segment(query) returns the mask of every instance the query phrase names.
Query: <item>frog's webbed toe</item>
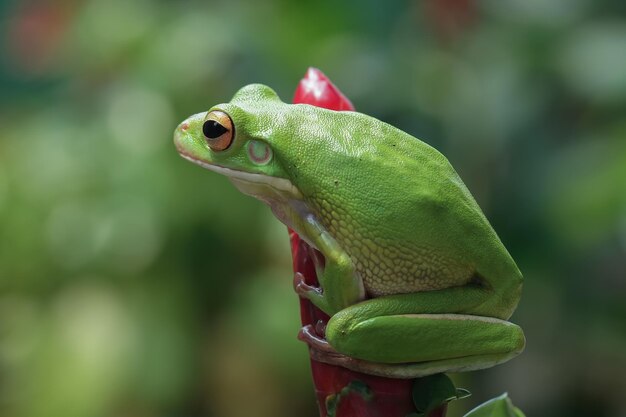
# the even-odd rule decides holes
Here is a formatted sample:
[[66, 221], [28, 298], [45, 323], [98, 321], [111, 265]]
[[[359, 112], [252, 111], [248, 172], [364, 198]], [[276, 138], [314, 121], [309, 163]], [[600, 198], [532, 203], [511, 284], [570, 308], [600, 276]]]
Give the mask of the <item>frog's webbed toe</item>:
[[321, 294], [321, 288], [312, 286], [306, 283], [303, 273], [297, 272], [294, 275], [293, 284], [294, 290], [299, 296], [304, 298], [308, 298], [308, 293], [312, 292], [316, 292]]
[[355, 359], [340, 353], [334, 348], [322, 337], [317, 334], [313, 325], [306, 325], [298, 332], [298, 339], [308, 344], [311, 358], [320, 362], [341, 366], [352, 369], [354, 369], [359, 367], [355, 364], [365, 362], [358, 359]]
[[332, 315], [332, 311], [325, 296], [323, 294], [323, 288], [312, 286], [306, 283], [304, 277], [301, 273], [297, 272], [294, 275], [293, 283], [295, 292], [302, 298], [308, 299], [312, 303], [318, 308], [327, 314]]
[[298, 334], [298, 339], [308, 344], [311, 348], [322, 352], [334, 354], [339, 354], [325, 339], [317, 334], [313, 325], [309, 324], [302, 327]]

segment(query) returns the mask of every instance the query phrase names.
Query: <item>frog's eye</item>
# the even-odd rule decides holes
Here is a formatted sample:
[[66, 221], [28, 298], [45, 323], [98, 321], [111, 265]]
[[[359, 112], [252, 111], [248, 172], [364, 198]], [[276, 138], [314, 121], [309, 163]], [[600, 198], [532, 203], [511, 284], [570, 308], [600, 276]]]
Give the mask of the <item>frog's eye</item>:
[[272, 156], [272, 151], [270, 147], [265, 142], [254, 140], [250, 140], [247, 146], [247, 152], [249, 157], [252, 162], [258, 165], [265, 165], [271, 160]]
[[221, 151], [227, 149], [232, 143], [234, 136], [234, 130], [231, 118], [225, 113], [221, 111], [215, 110], [208, 113], [202, 128], [203, 133], [210, 148], [214, 151]]

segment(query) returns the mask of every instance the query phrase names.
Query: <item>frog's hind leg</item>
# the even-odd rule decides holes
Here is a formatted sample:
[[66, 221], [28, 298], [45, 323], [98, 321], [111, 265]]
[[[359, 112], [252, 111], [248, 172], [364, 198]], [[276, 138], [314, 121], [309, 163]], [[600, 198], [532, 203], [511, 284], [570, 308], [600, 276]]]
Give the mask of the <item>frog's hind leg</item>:
[[[525, 342], [521, 328], [505, 320], [471, 314], [480, 309], [481, 301], [490, 296], [487, 289], [463, 287], [422, 293], [385, 296], [365, 301], [345, 309], [333, 316], [327, 325], [326, 338], [339, 355], [346, 357], [344, 366], [370, 373], [396, 377], [413, 377], [440, 372], [482, 369], [505, 361], [519, 354], [523, 349]], [[450, 306], [456, 306], [458, 311], [449, 315]], [[322, 356], [332, 357], [328, 352]]]
[[[388, 363], [371, 360], [360, 359], [340, 353], [333, 348], [327, 341], [318, 337], [310, 326], [303, 328], [300, 332], [299, 338], [309, 343], [311, 350], [311, 358], [318, 361], [341, 366], [359, 372], [393, 378], [416, 378], [437, 373], [448, 372], [457, 372], [472, 371], [487, 368], [507, 361], [518, 355], [523, 348], [523, 341], [521, 347], [506, 349], [501, 353], [487, 353], [443, 359], [427, 360], [420, 362], [414, 362]], [[466, 341], [461, 343], [462, 355], [468, 355], [466, 343], [471, 343]], [[427, 335], [421, 343], [427, 346], [433, 341]], [[381, 347], [379, 353], [390, 352], [385, 347]], [[377, 360], [388, 360], [387, 356], [383, 358], [378, 357]], [[413, 354], [420, 354], [416, 349]], [[411, 349], [411, 347], [405, 345], [405, 348]], [[518, 327], [509, 323], [512, 327]], [[406, 343], [405, 339], [400, 343]], [[423, 358], [429, 357], [426, 354]], [[450, 348], [449, 343], [446, 347]]]

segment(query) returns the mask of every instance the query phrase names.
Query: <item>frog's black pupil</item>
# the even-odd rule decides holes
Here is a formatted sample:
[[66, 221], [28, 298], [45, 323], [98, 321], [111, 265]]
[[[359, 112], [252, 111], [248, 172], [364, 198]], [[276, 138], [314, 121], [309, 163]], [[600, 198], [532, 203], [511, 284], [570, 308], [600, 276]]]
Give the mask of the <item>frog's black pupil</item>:
[[218, 122], [214, 120], [207, 120], [203, 125], [203, 134], [208, 138], [213, 139], [217, 138], [229, 130]]

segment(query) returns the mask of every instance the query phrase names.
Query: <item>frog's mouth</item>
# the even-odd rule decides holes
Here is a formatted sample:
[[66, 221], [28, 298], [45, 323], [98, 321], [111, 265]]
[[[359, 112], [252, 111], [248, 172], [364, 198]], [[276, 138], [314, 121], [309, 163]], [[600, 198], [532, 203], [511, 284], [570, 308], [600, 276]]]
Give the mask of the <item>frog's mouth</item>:
[[[255, 173], [251, 173], [208, 163], [204, 161], [195, 158], [179, 150], [180, 155], [184, 158], [204, 168], [228, 177], [239, 188], [238, 183], [246, 183], [255, 188], [254, 185], [259, 186], [259, 190], [265, 187], [269, 187], [280, 193], [284, 193], [296, 199], [301, 199], [302, 195], [297, 187], [294, 186], [288, 179], [268, 176], [263, 174]], [[259, 197], [265, 193], [261, 192], [258, 193], [247, 191], [242, 189], [243, 192]]]

